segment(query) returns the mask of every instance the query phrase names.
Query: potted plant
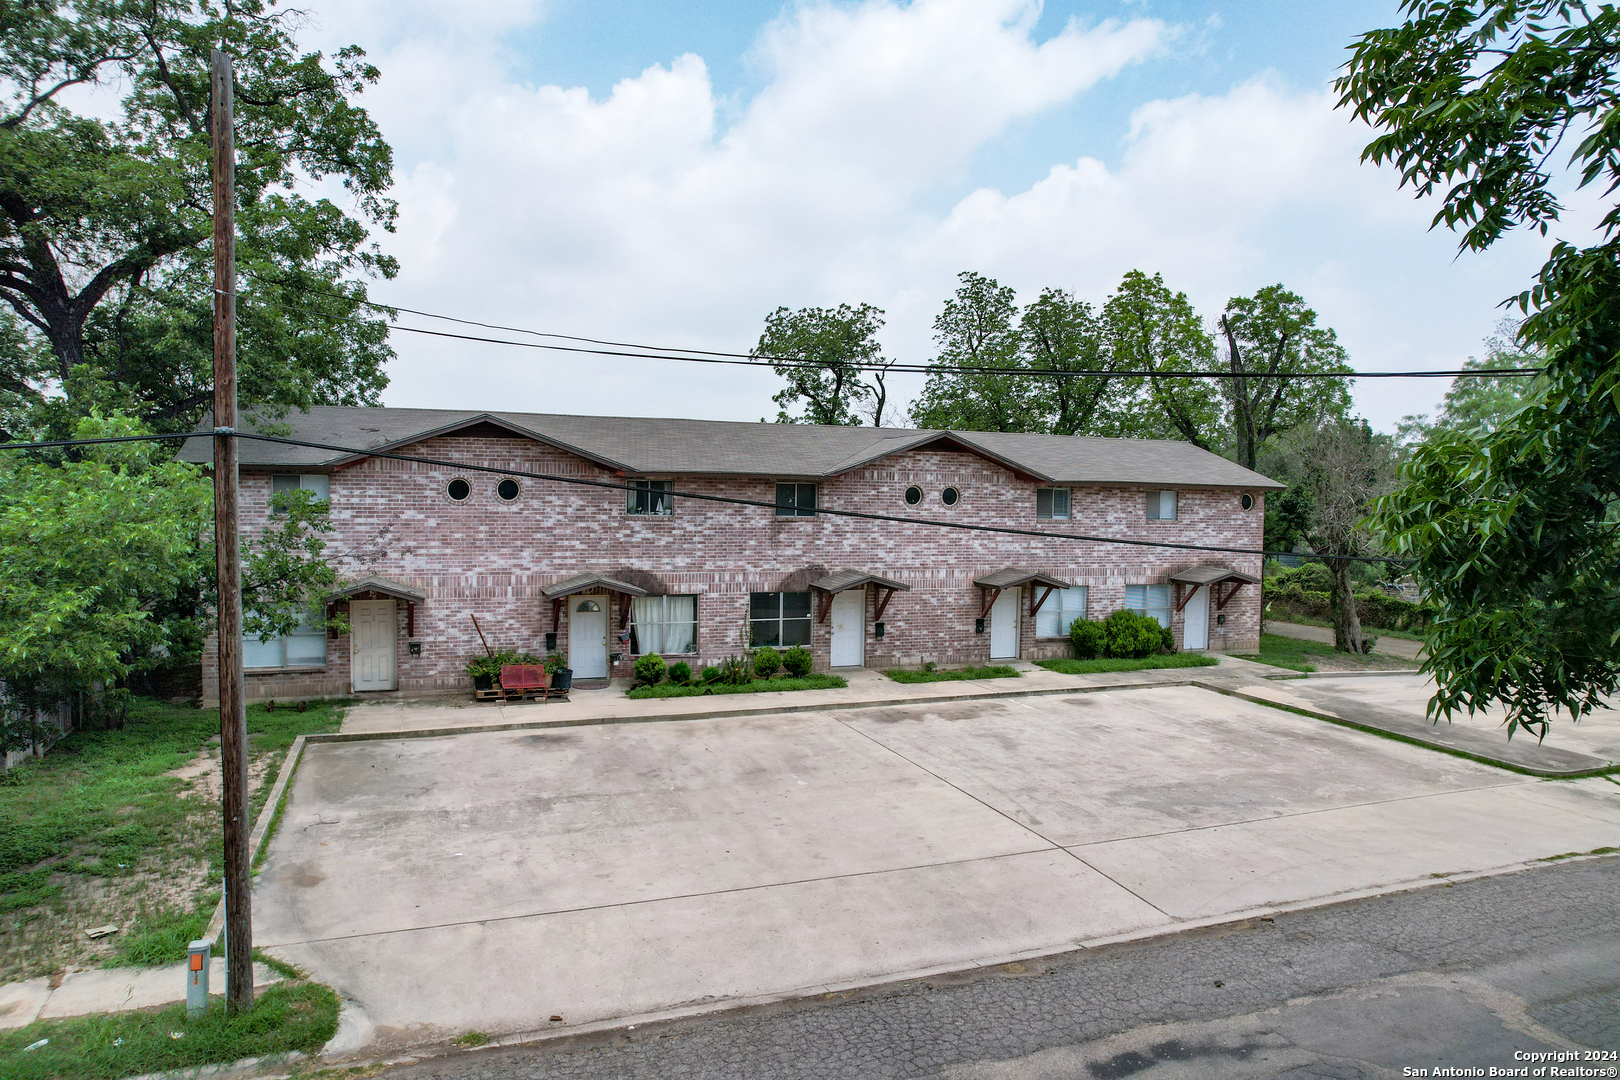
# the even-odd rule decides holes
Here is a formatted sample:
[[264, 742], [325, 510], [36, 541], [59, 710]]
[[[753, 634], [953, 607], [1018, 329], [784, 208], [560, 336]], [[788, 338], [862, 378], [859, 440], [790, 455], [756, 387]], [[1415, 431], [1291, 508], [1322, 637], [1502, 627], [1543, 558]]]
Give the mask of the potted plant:
[[498, 654], [493, 656], [487, 655], [474, 657], [466, 666], [466, 673], [472, 677], [476, 692], [493, 689], [503, 663], [503, 657]]
[[552, 689], [559, 691], [568, 691], [571, 687], [572, 672], [566, 663], [566, 659], [560, 651], [554, 650], [547, 655], [545, 662], [545, 667], [549, 675]]

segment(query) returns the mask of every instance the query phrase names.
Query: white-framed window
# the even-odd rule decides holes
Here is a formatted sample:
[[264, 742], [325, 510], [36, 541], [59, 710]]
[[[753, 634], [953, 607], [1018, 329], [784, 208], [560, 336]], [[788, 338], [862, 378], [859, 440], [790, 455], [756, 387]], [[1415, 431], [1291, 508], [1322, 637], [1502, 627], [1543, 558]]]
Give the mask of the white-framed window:
[[[286, 492], [301, 490], [310, 491], [315, 499], [324, 501], [330, 499], [329, 488], [330, 477], [326, 474], [278, 474], [272, 474], [272, 504], [274, 495]], [[274, 513], [284, 513], [284, 510], [275, 510]]]
[[817, 486], [813, 483], [776, 483], [775, 515], [781, 517], [807, 517], [816, 515], [817, 498]]
[[243, 664], [245, 669], [260, 669], [325, 666], [327, 659], [327, 637], [322, 610], [316, 608], [305, 612], [299, 625], [292, 634], [261, 641], [259, 635], [244, 631], [242, 646]]
[[1075, 620], [1086, 617], [1088, 590], [1086, 586], [1077, 586], [1067, 589], [1054, 590], [1041, 606], [1036, 615], [1036, 637], [1057, 638], [1067, 636], [1071, 625]]
[[1124, 608], [1155, 618], [1162, 626], [1171, 626], [1171, 584], [1146, 584], [1126, 585]]
[[774, 646], [779, 647], [798, 645], [809, 646], [811, 639], [811, 595], [807, 592], [789, 593], [750, 593], [750, 647]]
[[674, 482], [667, 480], [631, 480], [627, 492], [626, 513], [634, 515], [661, 516], [670, 516], [673, 512], [672, 486]]
[[1173, 490], [1158, 490], [1146, 492], [1146, 517], [1150, 520], [1175, 520], [1177, 516], [1177, 493]]
[[662, 655], [683, 655], [697, 653], [697, 595], [667, 595], [635, 598], [632, 604], [630, 652], [636, 655], [655, 653]]
[[1038, 489], [1036, 493], [1036, 514], [1038, 520], [1068, 520], [1070, 516], [1070, 490], [1066, 488], [1054, 488], [1052, 489]]

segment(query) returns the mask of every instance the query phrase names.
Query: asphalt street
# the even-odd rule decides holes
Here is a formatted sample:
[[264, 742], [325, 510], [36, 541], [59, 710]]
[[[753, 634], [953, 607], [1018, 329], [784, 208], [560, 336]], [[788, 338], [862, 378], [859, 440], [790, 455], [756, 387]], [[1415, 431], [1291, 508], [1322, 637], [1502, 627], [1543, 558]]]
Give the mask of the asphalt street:
[[[1620, 1043], [1620, 857], [1560, 861], [1508, 875], [1459, 882], [1126, 944], [1067, 953], [1051, 959], [528, 1045], [453, 1052], [390, 1069], [388, 1080], [445, 1080], [831, 1078], [945, 1077], [954, 1080], [1006, 1080], [1433, 1076], [1436, 1069], [1529, 1067], [1526, 1075], [1613, 1076]], [[1592, 1070], [1572, 1073], [1534, 1071], [1548, 1066]], [[1558, 1054], [1538, 1061], [1522, 1054]]]

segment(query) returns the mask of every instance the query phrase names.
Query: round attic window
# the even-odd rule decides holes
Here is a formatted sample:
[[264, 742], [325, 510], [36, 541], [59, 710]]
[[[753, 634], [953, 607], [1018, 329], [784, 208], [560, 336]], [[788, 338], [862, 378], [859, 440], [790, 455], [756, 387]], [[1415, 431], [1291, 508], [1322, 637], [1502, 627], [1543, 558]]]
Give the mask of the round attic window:
[[916, 506], [920, 504], [923, 498], [923, 490], [919, 487], [914, 485], [909, 487], [905, 490], [904, 497], [905, 503], [909, 506]]
[[470, 496], [471, 490], [469, 482], [461, 478], [454, 478], [447, 484], [446, 493], [451, 500], [459, 502], [464, 501]]
[[500, 481], [497, 487], [497, 493], [500, 499], [510, 502], [518, 498], [520, 491], [520, 485], [516, 480], [508, 478]]
[[960, 492], [954, 487], [947, 487], [942, 490], [941, 496], [942, 502], [947, 506], [954, 506], [960, 501]]
[[1251, 510], [1254, 504], [1254, 499], [1252, 495], [1248, 493], [1241, 494], [1240, 502], [1242, 509], [1246, 511]]

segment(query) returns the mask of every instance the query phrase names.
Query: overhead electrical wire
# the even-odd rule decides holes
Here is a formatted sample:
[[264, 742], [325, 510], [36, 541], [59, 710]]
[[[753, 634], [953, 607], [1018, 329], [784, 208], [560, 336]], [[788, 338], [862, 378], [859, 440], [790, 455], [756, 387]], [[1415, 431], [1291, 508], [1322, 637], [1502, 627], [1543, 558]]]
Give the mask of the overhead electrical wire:
[[[27, 450], [116, 443], [214, 437], [217, 433], [237, 438], [466, 471], [628, 492], [639, 490], [633, 484], [558, 475], [310, 441], [251, 432], [208, 429], [193, 432], [46, 441], [26, 443], [0, 443], [0, 450]], [[980, 533], [1000, 534], [1129, 546], [1274, 557], [1329, 558], [1319, 555], [1222, 546], [1191, 544], [984, 525], [820, 507], [815, 508], [815, 516], [832, 516]], [[672, 490], [666, 494], [672, 498], [777, 510], [777, 503], [743, 498]], [[1333, 556], [1344, 561], [1408, 564], [1414, 560], [1382, 556]]]
[[[764, 368], [825, 366], [822, 361], [807, 358], [645, 345], [546, 332], [479, 321], [381, 303], [331, 290], [322, 290], [244, 272], [253, 279], [294, 291], [320, 294], [388, 313], [390, 328], [421, 335], [523, 348], [579, 354]], [[1032, 368], [1004, 368], [980, 365], [949, 365], [890, 362], [886, 363], [850, 363], [841, 365], [850, 370], [899, 373], [1010, 376], [1207, 379], [1234, 380], [1277, 378], [1262, 372], [1133, 370]], [[1313, 379], [1503, 377], [1534, 377], [1541, 369], [1489, 368], [1415, 371], [1344, 371], [1280, 373], [1289, 378]], [[517, 341], [410, 326], [398, 322], [394, 312], [510, 333], [611, 347], [589, 348], [579, 346]], [[312, 309], [305, 312], [332, 321], [358, 324], [359, 319]], [[249, 303], [265, 303], [243, 297]]]

